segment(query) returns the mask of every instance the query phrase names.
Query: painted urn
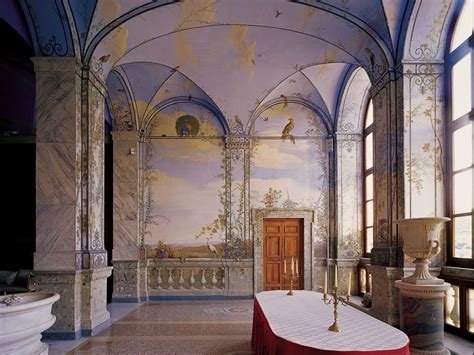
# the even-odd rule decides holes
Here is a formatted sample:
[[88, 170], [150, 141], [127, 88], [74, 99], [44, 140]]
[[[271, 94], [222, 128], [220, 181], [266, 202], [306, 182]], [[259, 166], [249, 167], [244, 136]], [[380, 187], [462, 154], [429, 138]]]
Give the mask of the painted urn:
[[414, 258], [415, 268], [414, 274], [401, 280], [405, 282], [414, 284], [433, 285], [443, 284], [444, 280], [436, 278], [430, 274], [428, 267], [431, 259], [439, 253], [441, 249], [439, 239], [440, 233], [444, 228], [444, 224], [451, 219], [444, 217], [427, 217], [425, 218], [419, 218], [403, 219], [395, 221], [399, 226], [399, 234], [403, 240], [403, 249], [405, 254], [410, 257]]

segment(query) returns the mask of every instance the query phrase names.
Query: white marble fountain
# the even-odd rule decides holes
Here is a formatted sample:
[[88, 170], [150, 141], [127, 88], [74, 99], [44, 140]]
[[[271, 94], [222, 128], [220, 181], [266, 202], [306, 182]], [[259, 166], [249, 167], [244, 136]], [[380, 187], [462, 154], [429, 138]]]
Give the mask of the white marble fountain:
[[41, 333], [49, 328], [54, 324], [56, 317], [51, 314], [52, 305], [59, 299], [59, 295], [52, 292], [31, 292], [5, 296], [0, 296], [0, 354], [13, 354], [17, 355], [30, 354], [48, 354], [48, 345], [41, 342]]

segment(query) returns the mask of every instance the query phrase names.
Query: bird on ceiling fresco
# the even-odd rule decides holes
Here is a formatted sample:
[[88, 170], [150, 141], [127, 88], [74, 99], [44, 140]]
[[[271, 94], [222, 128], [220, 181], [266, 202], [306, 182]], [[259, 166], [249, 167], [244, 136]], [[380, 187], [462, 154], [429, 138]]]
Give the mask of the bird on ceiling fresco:
[[294, 124], [293, 118], [289, 118], [289, 121], [283, 129], [281, 137], [284, 142], [288, 137], [290, 139], [291, 143], [295, 144], [295, 140], [294, 136], [290, 134], [292, 130], [293, 130], [295, 125]]
[[99, 62], [103, 63], [107, 62], [110, 57], [110, 54], [102, 56], [98, 59]]
[[173, 73], [179, 70], [180, 66], [179, 65], [173, 68], [172, 67], [170, 71]]
[[277, 10], [276, 9], [276, 13], [275, 18], [277, 18], [283, 13], [281, 12]]

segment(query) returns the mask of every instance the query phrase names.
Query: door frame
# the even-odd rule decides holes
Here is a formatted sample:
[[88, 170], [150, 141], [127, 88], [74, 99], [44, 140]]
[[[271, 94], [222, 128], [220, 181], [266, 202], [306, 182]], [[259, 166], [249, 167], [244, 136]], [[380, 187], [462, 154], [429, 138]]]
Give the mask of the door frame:
[[315, 211], [311, 209], [281, 209], [261, 208], [261, 209], [251, 209], [252, 223], [252, 228], [254, 244], [254, 294], [263, 291], [263, 275], [264, 271], [263, 260], [263, 222], [264, 218], [295, 218], [303, 220], [303, 254], [304, 258], [303, 273], [304, 277], [303, 288], [306, 290], [312, 290], [313, 260], [313, 228]]

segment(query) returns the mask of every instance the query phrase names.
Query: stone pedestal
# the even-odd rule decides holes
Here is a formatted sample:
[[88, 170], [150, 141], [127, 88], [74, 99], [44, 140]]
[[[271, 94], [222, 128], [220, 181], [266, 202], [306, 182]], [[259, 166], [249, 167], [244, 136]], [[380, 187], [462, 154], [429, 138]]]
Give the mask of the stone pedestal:
[[411, 354], [426, 354], [432, 355], [451, 354], [444, 345], [444, 302], [445, 292], [451, 285], [447, 283], [440, 285], [420, 285], [404, 282], [400, 280], [395, 282], [395, 286], [400, 290], [400, 328], [410, 337], [410, 350]]

